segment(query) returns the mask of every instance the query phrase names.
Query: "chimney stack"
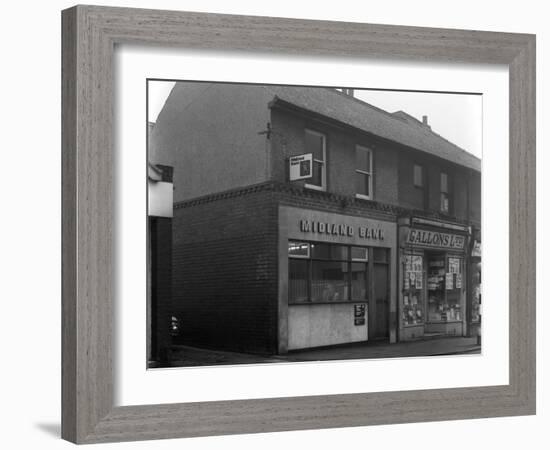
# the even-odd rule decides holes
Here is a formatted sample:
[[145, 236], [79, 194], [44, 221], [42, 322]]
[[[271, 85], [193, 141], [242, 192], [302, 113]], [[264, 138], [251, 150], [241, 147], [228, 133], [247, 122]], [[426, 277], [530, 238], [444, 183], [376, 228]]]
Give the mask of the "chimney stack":
[[422, 117], [422, 121], [423, 125], [428, 126], [428, 117], [427, 115], [423, 115]]
[[345, 94], [349, 96], [354, 97], [354, 89], [348, 88], [336, 88], [336, 90], [338, 90]]

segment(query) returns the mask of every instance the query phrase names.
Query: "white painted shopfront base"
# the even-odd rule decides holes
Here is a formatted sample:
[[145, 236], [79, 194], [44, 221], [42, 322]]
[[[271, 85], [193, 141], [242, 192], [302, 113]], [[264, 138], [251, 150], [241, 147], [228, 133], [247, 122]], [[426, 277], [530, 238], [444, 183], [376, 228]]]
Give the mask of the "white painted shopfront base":
[[[322, 304], [288, 305], [288, 349], [292, 350], [364, 341], [368, 340], [368, 329], [366, 319], [364, 325], [354, 325], [354, 303], [338, 303], [334, 304]], [[368, 311], [365, 316], [368, 317]]]

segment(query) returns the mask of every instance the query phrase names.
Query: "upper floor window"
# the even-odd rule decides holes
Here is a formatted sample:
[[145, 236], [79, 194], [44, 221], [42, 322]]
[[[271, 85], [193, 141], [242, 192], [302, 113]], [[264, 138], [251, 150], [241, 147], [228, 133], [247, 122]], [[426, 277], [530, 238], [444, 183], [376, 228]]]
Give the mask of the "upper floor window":
[[415, 187], [419, 187], [420, 188], [424, 187], [424, 181], [423, 166], [416, 164], [414, 164], [413, 171], [413, 182]]
[[316, 131], [305, 129], [305, 153], [313, 153], [313, 163], [312, 178], [307, 182], [306, 187], [321, 190], [326, 190], [326, 136]]
[[356, 148], [356, 193], [360, 198], [373, 199], [373, 155], [372, 150], [358, 145]]
[[440, 179], [440, 211], [445, 213], [449, 213], [449, 183], [448, 174], [444, 172], [441, 172]]

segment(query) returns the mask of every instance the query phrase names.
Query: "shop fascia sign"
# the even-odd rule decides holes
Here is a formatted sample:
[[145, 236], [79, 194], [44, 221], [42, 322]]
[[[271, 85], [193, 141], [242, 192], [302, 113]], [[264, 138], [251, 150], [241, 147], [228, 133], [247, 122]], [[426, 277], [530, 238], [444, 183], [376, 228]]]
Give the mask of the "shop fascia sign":
[[378, 240], [384, 240], [385, 236], [383, 229], [377, 227], [359, 226], [355, 227], [344, 223], [334, 223], [323, 221], [310, 220], [306, 219], [300, 219], [300, 231], [304, 233], [310, 233], [336, 236], [351, 237], [357, 236], [360, 238]]
[[460, 250], [464, 249], [466, 237], [462, 235], [420, 229], [412, 228], [408, 230], [406, 237], [406, 244], [410, 245], [439, 248]]

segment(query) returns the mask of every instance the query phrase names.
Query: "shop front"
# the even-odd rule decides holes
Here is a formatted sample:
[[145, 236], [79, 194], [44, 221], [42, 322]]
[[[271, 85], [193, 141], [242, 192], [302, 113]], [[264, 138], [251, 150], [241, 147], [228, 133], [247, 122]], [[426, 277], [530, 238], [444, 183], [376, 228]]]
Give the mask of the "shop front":
[[400, 311], [399, 340], [404, 341], [429, 336], [466, 336], [466, 300], [467, 268], [469, 264], [467, 253], [470, 228], [463, 225], [413, 217], [400, 219], [399, 224], [399, 298]]
[[384, 220], [303, 209], [289, 206], [279, 206], [279, 352], [284, 353], [291, 350], [335, 345], [379, 339], [395, 342], [397, 338], [397, 305], [395, 287], [397, 236], [395, 218]]
[[475, 229], [473, 232], [470, 255], [470, 283], [468, 292], [469, 296], [468, 302], [471, 306], [469, 309], [469, 330], [468, 335], [481, 337], [481, 305], [482, 297], [481, 293], [482, 289], [481, 237], [481, 233], [479, 229]]

